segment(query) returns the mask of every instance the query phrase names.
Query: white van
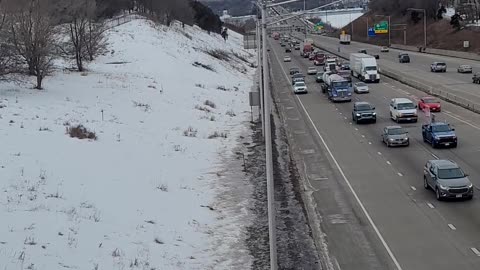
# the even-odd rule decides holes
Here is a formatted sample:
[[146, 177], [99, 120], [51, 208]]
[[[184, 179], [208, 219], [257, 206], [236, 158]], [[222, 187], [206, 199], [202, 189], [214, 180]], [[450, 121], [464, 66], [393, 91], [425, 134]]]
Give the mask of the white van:
[[410, 100], [411, 99], [403, 98], [395, 98], [391, 100], [390, 105], [390, 115], [391, 119], [397, 122], [397, 123], [401, 121], [408, 121], [417, 122], [418, 120], [417, 109], [417, 105]]

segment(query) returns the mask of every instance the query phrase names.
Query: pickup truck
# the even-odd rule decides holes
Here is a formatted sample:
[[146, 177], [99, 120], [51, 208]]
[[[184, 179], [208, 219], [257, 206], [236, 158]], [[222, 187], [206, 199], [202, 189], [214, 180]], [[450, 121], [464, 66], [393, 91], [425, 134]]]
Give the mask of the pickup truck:
[[453, 147], [457, 147], [457, 137], [455, 133], [455, 129], [451, 128], [449, 124], [442, 122], [433, 122], [426, 124], [422, 125], [422, 133], [423, 141], [431, 144], [433, 148], [440, 146]]

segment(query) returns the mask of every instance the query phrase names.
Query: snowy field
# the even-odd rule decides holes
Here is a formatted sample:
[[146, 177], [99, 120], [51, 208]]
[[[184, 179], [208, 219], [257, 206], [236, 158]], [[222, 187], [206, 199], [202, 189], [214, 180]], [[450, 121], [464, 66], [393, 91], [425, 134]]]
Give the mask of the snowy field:
[[347, 25], [351, 22], [355, 20], [363, 15], [363, 13], [356, 12], [358, 13], [344, 14], [340, 14], [330, 15], [330, 14], [315, 16], [315, 17], [320, 19], [324, 22], [329, 24], [333, 27], [338, 29], [343, 27]]
[[[254, 70], [248, 62], [254, 62], [253, 55], [243, 50], [243, 37], [230, 31], [227, 43], [217, 35], [210, 35], [196, 27], [171, 27], [156, 26], [144, 20], [135, 20], [113, 29], [109, 34], [109, 52], [88, 66], [88, 73], [72, 72], [60, 65], [54, 75], [46, 79], [43, 91], [33, 90], [29, 83], [23, 85], [0, 83], [0, 138], [2, 149], [0, 153], [0, 270], [32, 269], [41, 270], [68, 269], [231, 269], [231, 257], [248, 265], [250, 259], [241, 242], [248, 211], [239, 198], [237, 215], [220, 214], [225, 203], [216, 201], [221, 191], [218, 181], [227, 181], [216, 172], [225, 169], [221, 158], [231, 155], [240, 135], [246, 133], [250, 116], [248, 93], [252, 88]], [[79, 124], [96, 133], [97, 140], [81, 140], [67, 135], [65, 129]], [[235, 256], [224, 255], [233, 252]]]

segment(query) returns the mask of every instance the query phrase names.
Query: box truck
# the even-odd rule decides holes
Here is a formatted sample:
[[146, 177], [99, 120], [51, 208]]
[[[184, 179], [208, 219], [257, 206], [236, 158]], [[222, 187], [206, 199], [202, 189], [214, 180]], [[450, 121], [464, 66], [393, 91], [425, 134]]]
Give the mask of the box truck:
[[378, 66], [375, 57], [373, 56], [361, 53], [351, 53], [350, 56], [350, 61], [351, 73], [353, 77], [356, 77], [362, 81], [367, 82], [374, 82], [378, 83], [380, 80], [380, 75], [378, 71]]

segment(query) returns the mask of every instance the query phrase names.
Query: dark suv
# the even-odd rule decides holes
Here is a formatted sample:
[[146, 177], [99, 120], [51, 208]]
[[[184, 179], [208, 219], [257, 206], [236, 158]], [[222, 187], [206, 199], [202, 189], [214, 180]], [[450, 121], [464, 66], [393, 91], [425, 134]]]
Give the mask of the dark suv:
[[400, 53], [398, 59], [399, 57], [399, 62], [402, 63], [410, 63], [410, 59], [409, 55], [405, 53]]
[[357, 123], [365, 121], [376, 123], [376, 116], [375, 107], [369, 103], [367, 102], [355, 102], [354, 105], [352, 113], [352, 119], [355, 123], [359, 124]]
[[424, 185], [425, 189], [431, 189], [435, 191], [437, 200], [440, 200], [450, 198], [459, 198], [472, 199], [473, 197], [474, 188], [467, 176], [459, 166], [454, 162], [450, 160], [428, 160], [424, 167]]

